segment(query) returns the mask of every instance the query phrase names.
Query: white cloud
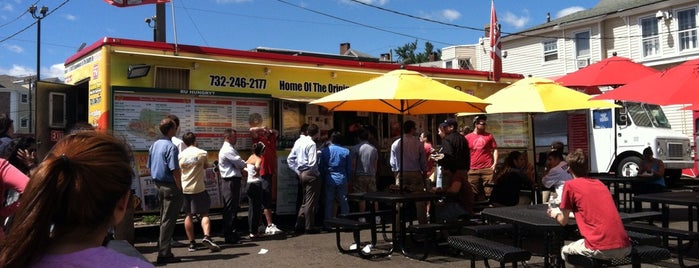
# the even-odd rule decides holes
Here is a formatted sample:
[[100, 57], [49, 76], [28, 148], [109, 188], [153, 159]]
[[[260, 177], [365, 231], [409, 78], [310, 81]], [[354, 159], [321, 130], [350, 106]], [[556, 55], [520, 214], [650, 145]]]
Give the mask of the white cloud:
[[48, 68], [42, 68], [42, 77], [47, 78], [57, 78], [62, 81], [64, 80], [65, 69], [63, 63], [57, 63], [52, 65], [51, 66], [51, 67], [47, 69]]
[[557, 12], [554, 18], [555, 19], [571, 14], [580, 11], [584, 10], [586, 9], [580, 6], [573, 6], [561, 10]]
[[456, 10], [452, 9], [445, 9], [441, 11], [443, 18], [448, 21], [453, 21], [461, 17], [461, 13]]
[[216, 0], [217, 3], [222, 4], [235, 3], [252, 2], [252, 0]]
[[5, 48], [10, 51], [18, 54], [24, 52], [24, 48], [20, 46], [16, 45], [4, 45]]
[[0, 9], [4, 11], [8, 11], [10, 12], [14, 10], [13, 5], [12, 5], [9, 3], [5, 3]]
[[443, 9], [445, 10], [432, 11], [431, 13], [421, 12], [420, 13], [420, 17], [433, 20], [440, 21], [453, 21], [461, 17], [461, 13], [455, 10], [451, 9]]
[[32, 75], [36, 73], [35, 70], [30, 67], [18, 65], [13, 64], [11, 68], [7, 69], [0, 67], [0, 74], [3, 74], [11, 76], [27, 76]]
[[[390, 0], [356, 0], [358, 1], [367, 4], [378, 6], [382, 6], [388, 4]], [[342, 0], [341, 2], [351, 4], [355, 2], [348, 0]]]
[[518, 16], [508, 11], [506, 11], [504, 15], [500, 21], [502, 21], [511, 26], [517, 29], [520, 29], [527, 25], [530, 19], [529, 15], [529, 11], [526, 9], [524, 9], [521, 16]]
[[77, 17], [73, 15], [69, 14], [66, 14], [62, 16], [64, 17], [64, 18], [70, 21], [74, 21], [77, 20]]

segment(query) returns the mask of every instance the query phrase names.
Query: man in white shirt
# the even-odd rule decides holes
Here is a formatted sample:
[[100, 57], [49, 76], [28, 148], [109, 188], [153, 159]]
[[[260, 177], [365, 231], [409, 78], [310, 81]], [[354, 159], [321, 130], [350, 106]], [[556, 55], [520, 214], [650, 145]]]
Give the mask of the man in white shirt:
[[[408, 120], [403, 125], [403, 137], [394, 141], [391, 147], [390, 164], [396, 180], [396, 184], [403, 183], [400, 187], [409, 192], [420, 192], [425, 191], [425, 187], [427, 166], [427, 158], [424, 150], [424, 146], [415, 135], [416, 131], [416, 125], [414, 121]], [[427, 223], [426, 210], [426, 202], [416, 202], [418, 222], [422, 224]], [[402, 162], [401, 159], [401, 150], [403, 150], [402, 155]], [[401, 180], [401, 174], [403, 177]]]
[[239, 207], [241, 188], [241, 184], [243, 176], [242, 170], [246, 167], [246, 162], [240, 156], [234, 147], [237, 141], [237, 132], [229, 127], [224, 132], [224, 142], [219, 152], [219, 157], [218, 164], [221, 180], [221, 189], [224, 200], [223, 221], [223, 234], [226, 244], [235, 244], [239, 242], [240, 236], [237, 232], [236, 228], [237, 214]]
[[318, 139], [319, 129], [316, 124], [309, 124], [307, 131], [307, 135], [301, 135], [294, 145], [287, 159], [287, 164], [298, 176], [304, 190], [303, 198], [303, 202], [298, 212], [297, 221], [295, 228], [297, 232], [317, 233], [320, 230], [314, 226], [315, 218], [318, 206], [322, 182], [319, 178], [320, 173], [318, 169], [317, 154], [317, 148], [314, 139]]

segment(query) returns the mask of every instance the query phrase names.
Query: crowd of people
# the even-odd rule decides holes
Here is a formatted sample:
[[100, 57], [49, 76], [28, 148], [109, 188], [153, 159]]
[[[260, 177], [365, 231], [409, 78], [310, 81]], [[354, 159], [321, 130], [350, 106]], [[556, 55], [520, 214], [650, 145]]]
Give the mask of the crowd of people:
[[[488, 206], [513, 206], [532, 202], [521, 191], [541, 187], [552, 190], [550, 201], [561, 205], [547, 212], [561, 224], [567, 224], [571, 213], [575, 213], [583, 239], [565, 247], [563, 252], [612, 258], [629, 253], [628, 237], [604, 233], [602, 240], [595, 229], [615, 230], [622, 228], [613, 202], [599, 181], [587, 178], [587, 159], [580, 149], [566, 155], [562, 143], [553, 143], [546, 159], [546, 171], [540, 182], [536, 180], [533, 166], [522, 151], [511, 151], [499, 164], [497, 142], [487, 130], [487, 116], [476, 115], [469, 130], [460, 129], [457, 121], [450, 118], [438, 125], [439, 144], [434, 144], [429, 130], [418, 134], [416, 123], [409, 119], [402, 124], [401, 133], [391, 144], [388, 159], [381, 159], [375, 129], [368, 126], [354, 126], [347, 133], [337, 130], [321, 131], [316, 124], [304, 124], [286, 160], [287, 165], [298, 177], [301, 200], [294, 228], [295, 234], [316, 233], [322, 230], [322, 220], [350, 212], [347, 196], [350, 192], [378, 192], [379, 171], [382, 160], [391, 168], [393, 184], [389, 189], [399, 189], [405, 193], [428, 191], [445, 196], [438, 203], [418, 202], [414, 204], [414, 216], [419, 223], [467, 220], [477, 211], [475, 205], [487, 200]], [[12, 120], [0, 113], [0, 192], [11, 190], [21, 197], [0, 209], [0, 216], [12, 229], [6, 236], [0, 228], [0, 249], [0, 261], [0, 267], [50, 267], [63, 263], [77, 266], [98, 262], [126, 263], [134, 267], [152, 267], [150, 263], [115, 252], [103, 246], [131, 206], [132, 156], [125, 142], [109, 134], [80, 129], [61, 139], [41, 162], [37, 163], [29, 140], [13, 138]], [[172, 253], [173, 236], [180, 213], [184, 211], [184, 226], [190, 252], [199, 249], [195, 236], [195, 222], [199, 220], [203, 234], [201, 244], [212, 252], [221, 251], [221, 246], [213, 239], [210, 216], [211, 199], [205, 188], [205, 169], [214, 168], [218, 176], [223, 200], [221, 236], [226, 244], [240, 244], [242, 234], [247, 232], [250, 239], [285, 233], [273, 223], [272, 180], [276, 172], [278, 131], [251, 121], [252, 148], [248, 158], [244, 159], [236, 149], [237, 130], [224, 129], [217, 161], [210, 163], [206, 151], [198, 148], [196, 133], [188, 132], [179, 138], [179, 117], [169, 114], [159, 122], [160, 137], [149, 148], [147, 166], [157, 190], [160, 224], [156, 264], [181, 261]], [[658, 179], [635, 187], [647, 192], [664, 190], [662, 161], [655, 159], [649, 146], [646, 150], [638, 172]], [[240, 207], [241, 193], [245, 194], [249, 203], [247, 227], [238, 227], [237, 213]], [[358, 211], [367, 211], [367, 203], [359, 201], [356, 205]], [[599, 218], [614, 219], [601, 225], [595, 223]]]

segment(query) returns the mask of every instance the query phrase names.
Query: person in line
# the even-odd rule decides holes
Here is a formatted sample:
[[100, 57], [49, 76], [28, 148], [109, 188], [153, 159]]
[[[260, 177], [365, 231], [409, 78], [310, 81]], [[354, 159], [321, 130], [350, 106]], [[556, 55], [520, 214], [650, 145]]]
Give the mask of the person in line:
[[[18, 169], [5, 159], [0, 158], [0, 193], [4, 193], [7, 191], [12, 190], [19, 197], [24, 191], [29, 179], [25, 173]], [[5, 226], [6, 220], [14, 214], [19, 204], [16, 197], [11, 200], [7, 200], [4, 207], [0, 207], [0, 225]], [[0, 239], [4, 238], [4, 228], [0, 228]]]
[[497, 206], [514, 206], [520, 204], [520, 196], [521, 190], [531, 190], [534, 182], [532, 177], [528, 177], [528, 170], [527, 166], [526, 155], [519, 151], [513, 151], [508, 154], [502, 167], [498, 169], [493, 182], [494, 184], [490, 199], [489, 200], [492, 205]]
[[[180, 118], [173, 114], [168, 114], [166, 117], [170, 119], [175, 123], [176, 127], [175, 135], [171, 138], [172, 143], [175, 145], [180, 153], [187, 148], [187, 146], [183, 141], [182, 139], [178, 138], [178, 135], [180, 131]], [[173, 237], [171, 241], [171, 246], [174, 247], [185, 247], [186, 245], [180, 242]]]
[[330, 136], [330, 144], [321, 150], [319, 162], [319, 170], [324, 182], [324, 191], [325, 195], [324, 202], [324, 219], [329, 219], [335, 217], [338, 205], [340, 209], [341, 214], [349, 213], [349, 206], [347, 201], [348, 187], [348, 182], [352, 167], [349, 150], [339, 145], [343, 138], [339, 131], [334, 131]]
[[158, 243], [158, 252], [157, 263], [168, 263], [182, 261], [178, 258], [174, 257], [171, 247], [172, 238], [176, 224], [183, 202], [181, 182], [181, 171], [178, 161], [179, 152], [176, 146], [171, 141], [177, 130], [175, 122], [168, 118], [164, 118], [161, 122], [159, 128], [163, 136], [153, 143], [149, 149], [147, 166], [153, 179], [158, 191], [158, 199], [160, 206], [160, 231]]
[[14, 123], [12, 119], [8, 115], [4, 113], [0, 113], [0, 152], [5, 151], [6, 147], [9, 146], [12, 140], [12, 136], [14, 133]]
[[200, 215], [201, 225], [204, 235], [202, 243], [213, 252], [217, 252], [221, 250], [219, 246], [214, 242], [210, 235], [210, 225], [209, 210], [211, 202], [210, 196], [206, 190], [205, 179], [205, 169], [209, 167], [207, 156], [207, 151], [197, 148], [196, 137], [193, 132], [188, 132], [183, 135], [182, 140], [187, 147], [179, 155], [179, 164], [182, 171], [182, 185], [184, 200], [184, 207], [185, 217], [184, 224], [187, 237], [189, 241], [189, 247], [188, 249], [191, 253], [197, 249], [194, 237], [194, 226], [193, 215]]
[[223, 136], [224, 140], [223, 144], [219, 151], [218, 161], [218, 165], [221, 181], [221, 190], [224, 201], [223, 216], [223, 231], [224, 243], [229, 244], [237, 244], [240, 240], [240, 235], [237, 230], [236, 225], [238, 208], [239, 210], [242, 179], [244, 174], [242, 170], [245, 168], [246, 164], [234, 147], [237, 142], [237, 133], [232, 127], [224, 130]]
[[542, 185], [547, 188], [554, 188], [556, 196], [551, 199], [554, 199], [556, 203], [560, 203], [560, 200], [563, 188], [564, 183], [573, 179], [573, 175], [568, 172], [569, 165], [563, 158], [563, 154], [559, 151], [550, 151], [547, 157], [547, 165], [552, 167], [548, 172], [542, 179]]
[[[395, 178], [396, 184], [402, 189], [408, 192], [418, 192], [425, 191], [425, 185], [427, 166], [426, 156], [423, 145], [415, 136], [416, 130], [416, 126], [415, 122], [411, 120], [407, 120], [403, 125], [403, 137], [396, 140], [391, 146], [391, 151], [390, 164]], [[426, 208], [426, 202], [417, 202], [416, 204], [418, 222], [421, 224], [427, 223]], [[404, 185], [400, 185], [401, 180]]]
[[301, 135], [294, 145], [287, 159], [287, 164], [299, 177], [300, 182], [303, 187], [303, 202], [298, 212], [295, 230], [299, 233], [317, 233], [321, 230], [315, 226], [315, 220], [322, 182], [319, 178], [320, 174], [318, 169], [317, 156], [318, 152], [315, 140], [319, 138], [319, 127], [315, 124], [310, 124], [307, 129], [307, 135]]
[[424, 131], [420, 133], [419, 139], [423, 144], [424, 150], [427, 157], [427, 168], [426, 175], [428, 179], [428, 190], [435, 182], [434, 171], [436, 163], [430, 156], [433, 150], [432, 134], [428, 131]]
[[587, 157], [581, 149], [577, 149], [566, 157], [573, 179], [565, 183], [561, 197], [561, 202], [559, 208], [551, 208], [547, 211], [549, 216], [553, 218], [564, 227], [570, 220], [570, 213], [573, 213], [582, 238], [562, 247], [561, 252], [564, 261], [571, 255], [581, 255], [598, 259], [610, 259], [626, 257], [631, 251], [632, 247], [615, 204], [606, 186], [599, 180], [587, 177], [588, 171]]
[[473, 122], [474, 126], [473, 132], [469, 133], [465, 136], [468, 142], [470, 151], [470, 168], [468, 176], [468, 180], [471, 185], [476, 201], [481, 201], [489, 198], [491, 189], [490, 187], [483, 187], [487, 184], [491, 184], [495, 168], [498, 161], [498, 157], [497, 144], [492, 134], [487, 131], [487, 115], [476, 115]]
[[[644, 182], [635, 182], [631, 184], [633, 194], [640, 194], [664, 192], [666, 189], [666, 185], [664, 177], [665, 167], [664, 163], [661, 159], [654, 158], [654, 154], [652, 149], [650, 146], [643, 149], [643, 159], [639, 166], [638, 172], [638, 176], [652, 177], [650, 181]], [[639, 201], [634, 201], [634, 210], [639, 213], [642, 209], [642, 203]], [[657, 210], [659, 204], [652, 204], [653, 209]]]
[[[376, 174], [378, 166], [378, 150], [369, 141], [372, 136], [371, 131], [365, 128], [360, 131], [358, 137], [360, 142], [352, 148], [352, 155], [354, 170], [354, 180], [352, 183], [352, 192], [359, 193], [377, 192], [376, 179]], [[362, 200], [358, 202], [358, 208], [360, 212], [366, 211], [366, 201]], [[375, 210], [378, 210], [378, 203], [375, 203]], [[380, 216], [377, 216], [377, 220], [380, 220]]]
[[172, 114], [168, 114], [167, 117], [171, 119], [176, 125], [177, 131], [176, 129], [175, 136], [172, 137], [172, 143], [177, 147], [179, 152], [181, 152], [185, 149], [187, 148], [186, 144], [179, 138], [177, 136], [180, 130], [180, 120], [176, 115]]
[[251, 127], [250, 130], [253, 144], [260, 142], [264, 145], [264, 150], [260, 156], [261, 160], [259, 170], [259, 174], [262, 181], [262, 201], [263, 212], [267, 221], [267, 224], [264, 231], [264, 234], [269, 235], [275, 235], [283, 233], [272, 221], [273, 210], [272, 209], [272, 186], [276, 183], [275, 175], [277, 172], [277, 141], [279, 133], [276, 129], [272, 129], [265, 127]]
[[439, 125], [438, 134], [442, 139], [441, 150], [435, 154], [431, 154], [435, 159], [441, 168], [444, 186], [433, 188], [432, 192], [446, 195], [446, 199], [442, 205], [438, 205], [435, 209], [436, 217], [438, 221], [454, 221], [470, 217], [473, 213], [474, 199], [471, 186], [468, 182], [468, 176], [470, 157], [468, 142], [458, 131], [458, 123], [453, 119], [448, 119]]
[[[4, 158], [8, 160], [17, 168], [21, 170], [26, 174], [36, 163], [36, 156], [34, 151], [29, 148], [20, 148], [23, 147], [30, 147], [34, 142], [34, 138], [13, 138], [14, 132], [14, 122], [6, 113], [0, 113], [0, 154], [4, 155]], [[27, 144], [26, 146], [17, 146], [18, 143]], [[10, 147], [15, 147], [14, 149]]]
[[[247, 178], [246, 194], [249, 202], [248, 217], [249, 230], [251, 239], [267, 235], [275, 235], [283, 233], [272, 221], [271, 204], [271, 196], [269, 191], [264, 188], [269, 188], [268, 181], [264, 180], [260, 174], [262, 169], [263, 157], [267, 148], [263, 142], [259, 141], [252, 145], [252, 153], [246, 162]], [[260, 213], [264, 214], [267, 225], [261, 225], [261, 220]]]
[[122, 220], [128, 206], [132, 180], [131, 156], [128, 146], [109, 134], [93, 132], [86, 132], [68, 135], [56, 143], [45, 159], [35, 169], [23, 195], [10, 232], [0, 246], [0, 267], [153, 267], [153, 265], [139, 258], [124, 255], [102, 245], [108, 229]]

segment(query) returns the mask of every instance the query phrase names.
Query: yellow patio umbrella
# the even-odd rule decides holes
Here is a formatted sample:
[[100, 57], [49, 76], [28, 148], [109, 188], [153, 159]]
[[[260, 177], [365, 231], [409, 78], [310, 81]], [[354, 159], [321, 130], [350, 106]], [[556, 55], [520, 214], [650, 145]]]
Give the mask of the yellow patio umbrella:
[[484, 100], [492, 104], [486, 108], [486, 113], [541, 113], [582, 109], [609, 108], [620, 107], [608, 101], [589, 100], [592, 96], [563, 86], [549, 79], [529, 77], [518, 81], [498, 91]]
[[[466, 112], [484, 112], [488, 103], [481, 99], [443, 84], [415, 71], [401, 69], [392, 71], [373, 79], [366, 81], [320, 99], [310, 102], [310, 104], [320, 105], [332, 111], [353, 111], [374, 112], [398, 114], [402, 125], [403, 115], [432, 114]], [[400, 166], [402, 167], [403, 155], [404, 150], [400, 150]], [[402, 181], [402, 173], [404, 169], [400, 168], [400, 186], [404, 185]], [[401, 130], [401, 143], [403, 134]]]
[[484, 100], [458, 90], [430, 78], [418, 72], [400, 69], [392, 71], [371, 80], [353, 86], [341, 91], [311, 102], [309, 103], [323, 106], [332, 111], [356, 111], [414, 115], [421, 114], [431, 114], [465, 112], [484, 112], [488, 103]]

